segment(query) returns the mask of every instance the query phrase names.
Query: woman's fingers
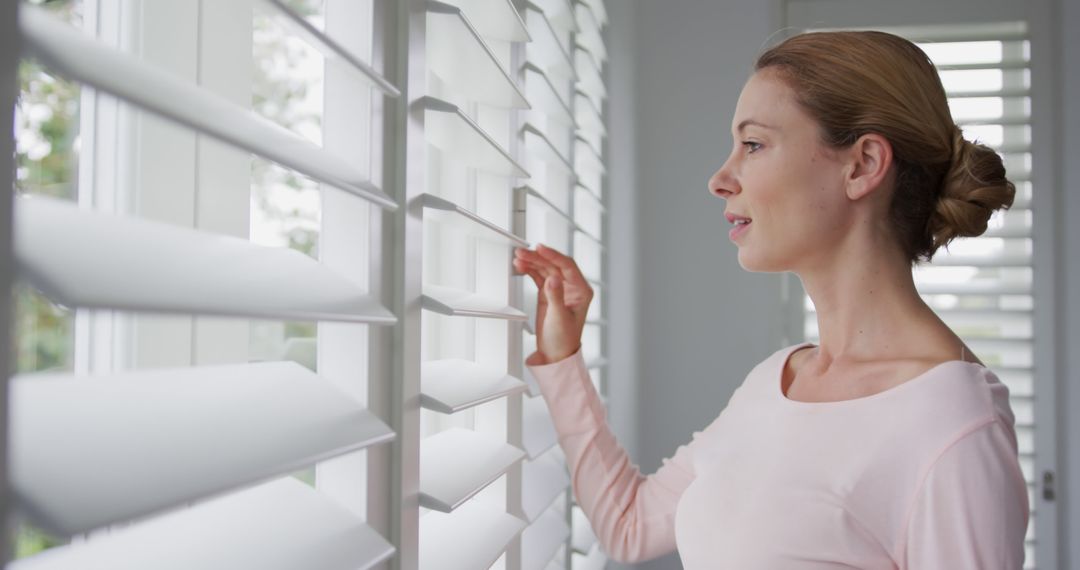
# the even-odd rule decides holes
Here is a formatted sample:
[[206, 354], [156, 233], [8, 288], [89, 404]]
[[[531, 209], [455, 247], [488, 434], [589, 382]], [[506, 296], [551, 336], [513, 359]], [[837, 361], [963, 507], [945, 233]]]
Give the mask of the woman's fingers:
[[580, 285], [586, 285], [586, 281], [575, 261], [571, 258], [557, 251], [542, 244], [537, 244], [537, 253], [543, 258], [548, 261], [560, 270], [564, 279], [570, 282]]
[[[555, 273], [562, 274], [565, 270], [555, 260], [541, 254], [537, 251], [518, 249], [516, 252], [516, 259], [520, 259], [532, 264], [537, 267], [543, 269], [548, 273]], [[553, 252], [555, 251], [538, 244], [538, 248], [542, 247], [548, 251]]]
[[[533, 267], [526, 264], [522, 264], [522, 272], [532, 278], [537, 288], [542, 289], [544, 285], [545, 277]], [[515, 266], [519, 266], [519, 261], [515, 259]]]
[[543, 279], [551, 276], [560, 274], [559, 270], [553, 266], [542, 262], [536, 263], [518, 258], [520, 259], [514, 259], [515, 267], [520, 267], [524, 269], [531, 269], [538, 273]]
[[538, 251], [515, 249], [515, 263], [523, 263], [538, 270], [546, 278], [555, 275], [559, 275], [567, 286], [566, 293], [566, 300], [573, 304], [580, 302], [588, 303], [592, 298], [592, 289], [573, 259], [566, 256], [547, 246], [537, 245]]

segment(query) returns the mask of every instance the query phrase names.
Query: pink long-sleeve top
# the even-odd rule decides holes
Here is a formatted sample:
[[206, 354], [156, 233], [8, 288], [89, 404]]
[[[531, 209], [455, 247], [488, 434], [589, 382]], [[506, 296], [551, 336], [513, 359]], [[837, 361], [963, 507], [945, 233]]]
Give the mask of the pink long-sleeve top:
[[571, 474], [573, 490], [607, 555], [621, 562], [647, 560], [677, 550], [686, 569], [772, 570], [849, 569], [874, 570], [1017, 570], [1023, 567], [1025, 535], [1029, 518], [1029, 498], [1019, 462], [1008, 389], [991, 371], [977, 364], [951, 360], [886, 391], [853, 400], [814, 403], [791, 400], [781, 390], [782, 371], [789, 355], [807, 343], [779, 350], [753, 369], [716, 419], [682, 446], [653, 474], [645, 477], [614, 438], [580, 352], [555, 363], [529, 366], [549, 407]]

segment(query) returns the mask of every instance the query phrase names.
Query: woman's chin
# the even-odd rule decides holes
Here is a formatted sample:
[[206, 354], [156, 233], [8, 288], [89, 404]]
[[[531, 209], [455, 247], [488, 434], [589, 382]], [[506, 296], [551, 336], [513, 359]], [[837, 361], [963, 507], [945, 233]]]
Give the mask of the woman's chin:
[[738, 262], [743, 269], [750, 272], [762, 272], [766, 273], [777, 272], [782, 272], [787, 270], [782, 264], [774, 262], [775, 260], [764, 259], [760, 256], [756, 255], [745, 247], [740, 247], [738, 251]]

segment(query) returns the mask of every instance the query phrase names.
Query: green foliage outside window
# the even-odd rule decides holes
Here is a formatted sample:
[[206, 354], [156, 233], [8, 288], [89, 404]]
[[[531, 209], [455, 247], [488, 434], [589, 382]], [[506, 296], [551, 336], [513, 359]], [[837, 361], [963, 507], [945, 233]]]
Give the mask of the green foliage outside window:
[[[13, 191], [21, 195], [39, 195], [68, 200], [77, 198], [80, 88], [78, 84], [50, 74], [36, 61], [22, 60], [18, 69], [19, 91], [15, 109], [16, 169]], [[16, 283], [12, 292], [13, 335], [11, 348], [14, 373], [72, 370], [73, 350], [73, 314], [69, 309], [59, 306], [25, 283]], [[14, 558], [24, 558], [65, 542], [21, 521], [15, 523]], [[69, 0], [37, 0], [30, 3], [42, 6], [58, 18], [73, 25], [81, 25], [81, 2]]]

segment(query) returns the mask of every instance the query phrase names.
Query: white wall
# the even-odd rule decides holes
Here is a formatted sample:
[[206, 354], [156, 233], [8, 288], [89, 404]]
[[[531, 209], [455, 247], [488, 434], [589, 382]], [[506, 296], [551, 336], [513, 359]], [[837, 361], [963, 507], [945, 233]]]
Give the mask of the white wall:
[[1059, 436], [1059, 442], [1064, 453], [1060, 458], [1059, 489], [1060, 511], [1063, 515], [1061, 569], [1080, 569], [1080, 510], [1080, 445], [1076, 442], [1080, 435], [1080, 349], [1080, 280], [1080, 200], [1080, 165], [1077, 160], [1080, 155], [1080, 60], [1077, 56], [1080, 52], [1080, 2], [1073, 0], [1061, 0], [1060, 33], [1062, 44], [1063, 63], [1062, 84], [1063, 127], [1062, 174], [1063, 217], [1060, 221], [1064, 236], [1063, 250], [1064, 298], [1065, 337], [1060, 345], [1064, 352], [1065, 367], [1062, 373], [1060, 414], [1062, 431]]
[[[723, 162], [731, 149], [730, 121], [742, 86], [749, 75], [756, 56], [778, 24], [773, 2], [757, 0], [669, 0], [662, 2], [644, 0], [637, 3], [636, 51], [638, 232], [637, 237], [640, 343], [637, 362], [640, 372], [639, 462], [646, 473], [653, 471], [697, 430], [701, 429], [719, 414], [751, 368], [781, 345], [780, 276], [746, 273], [737, 263], [736, 250], [727, 237], [728, 225], [723, 218], [724, 202], [707, 193], [706, 181]], [[668, 556], [642, 568], [680, 568], [677, 557]], [[623, 93], [613, 88], [613, 100]]]
[[630, 1], [608, 1], [609, 22], [607, 43], [609, 51], [608, 86], [610, 92], [618, 95], [610, 97], [606, 111], [609, 124], [609, 135], [606, 143], [609, 161], [609, 174], [606, 191], [608, 196], [607, 239], [609, 246], [609, 267], [606, 281], [619, 285], [605, 292], [608, 309], [608, 352], [611, 362], [607, 371], [610, 423], [619, 440], [633, 458], [638, 456], [638, 396], [639, 376], [635, 362], [639, 349], [639, 296], [637, 274], [638, 270], [637, 199], [635, 166], [637, 158], [634, 81], [635, 75], [635, 5]]

